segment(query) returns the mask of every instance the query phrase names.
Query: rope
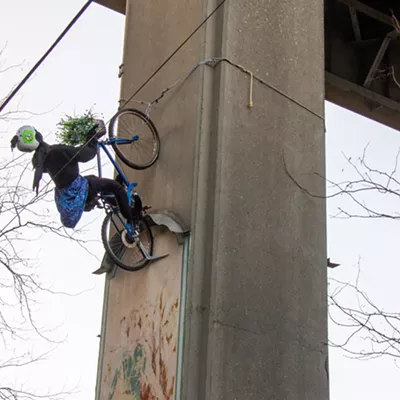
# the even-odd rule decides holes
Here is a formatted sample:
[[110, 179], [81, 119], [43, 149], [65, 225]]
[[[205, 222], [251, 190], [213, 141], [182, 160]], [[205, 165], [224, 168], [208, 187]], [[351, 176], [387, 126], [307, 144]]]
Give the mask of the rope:
[[60, 43], [63, 38], [83, 14], [92, 2], [94, 0], [90, 0], [86, 2], [86, 3], [71, 21], [64, 30], [58, 37], [54, 43], [50, 47], [28, 73], [22, 80], [7, 97], [4, 101], [0, 106], [0, 114], [3, 110], [14, 97], [44, 61], [56, 47]]
[[252, 72], [248, 72], [250, 73], [250, 83], [249, 98], [250, 96], [248, 107], [251, 108], [253, 107], [253, 90], [254, 80], [254, 76]]

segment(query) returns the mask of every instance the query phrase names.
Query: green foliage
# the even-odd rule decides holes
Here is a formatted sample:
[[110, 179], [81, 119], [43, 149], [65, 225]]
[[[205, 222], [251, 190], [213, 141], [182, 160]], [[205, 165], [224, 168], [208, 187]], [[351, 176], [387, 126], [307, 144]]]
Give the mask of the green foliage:
[[86, 141], [87, 134], [94, 125], [95, 116], [91, 110], [87, 110], [83, 115], [74, 117], [66, 115], [61, 120], [57, 125], [59, 130], [57, 134], [57, 141], [62, 144], [70, 145], [74, 146], [82, 144]]

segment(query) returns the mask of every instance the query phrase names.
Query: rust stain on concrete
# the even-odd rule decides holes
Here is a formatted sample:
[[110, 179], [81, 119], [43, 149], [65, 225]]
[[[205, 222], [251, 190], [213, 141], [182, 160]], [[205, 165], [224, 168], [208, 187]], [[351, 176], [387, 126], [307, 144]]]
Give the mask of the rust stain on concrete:
[[103, 383], [104, 382], [111, 376], [111, 367], [110, 363], [107, 363], [107, 369], [105, 375], [103, 379]]
[[152, 349], [151, 353], [152, 357], [152, 367], [154, 375], [158, 374], [157, 373], [156, 367], [157, 369], [156, 362], [156, 355], [157, 357], [156, 351], [155, 338], [153, 335], [152, 340]]
[[174, 393], [175, 383], [175, 376], [172, 377], [172, 381], [168, 394], [168, 399], [171, 399]]
[[146, 383], [145, 383], [141, 385], [140, 400], [158, 400], [158, 399], [151, 391], [151, 387]]
[[159, 358], [160, 370], [160, 382], [164, 396], [167, 398], [168, 383], [167, 368], [164, 361], [163, 361], [161, 353], [160, 354]]

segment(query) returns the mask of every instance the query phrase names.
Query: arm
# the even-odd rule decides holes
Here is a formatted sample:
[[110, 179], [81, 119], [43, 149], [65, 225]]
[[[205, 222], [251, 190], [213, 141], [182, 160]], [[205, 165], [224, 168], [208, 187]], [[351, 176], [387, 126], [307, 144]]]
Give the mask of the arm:
[[106, 129], [104, 121], [99, 119], [95, 119], [95, 125], [91, 128], [87, 134], [87, 138], [85, 143], [81, 146], [77, 147], [73, 147], [72, 151], [76, 154], [75, 158], [77, 162], [88, 162], [96, 156], [97, 152], [97, 139], [106, 133]]
[[82, 145], [77, 147], [73, 146], [63, 145], [56, 145], [52, 146], [54, 150], [59, 151], [65, 154], [68, 159], [83, 163], [87, 162], [91, 160], [96, 156], [97, 152], [97, 139], [92, 140], [88, 141]]

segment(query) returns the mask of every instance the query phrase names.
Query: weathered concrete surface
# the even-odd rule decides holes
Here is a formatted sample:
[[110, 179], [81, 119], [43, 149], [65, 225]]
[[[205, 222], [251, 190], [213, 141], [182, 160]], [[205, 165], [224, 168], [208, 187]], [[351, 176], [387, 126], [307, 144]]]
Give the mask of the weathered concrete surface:
[[[213, 76], [214, 86], [219, 85], [219, 93], [204, 98], [204, 107], [210, 113], [202, 121], [202, 150], [208, 157], [199, 157], [197, 194], [194, 206], [197, 213], [193, 224], [192, 273], [190, 277], [188, 299], [191, 304], [187, 333], [184, 375], [184, 399], [247, 399], [324, 400], [328, 398], [328, 384], [325, 370], [327, 326], [326, 315], [326, 267], [325, 202], [308, 195], [296, 186], [285, 172], [284, 160], [297, 181], [313, 193], [324, 195], [324, 181], [315, 176], [316, 172], [324, 175], [324, 140], [323, 105], [324, 97], [323, 30], [323, 2], [299, 1], [267, 1], [251, 0], [244, 2], [228, 2], [216, 23], [223, 31], [214, 37], [215, 44], [220, 43], [223, 55], [241, 64], [310, 109], [303, 108], [266, 87], [256, 84], [254, 91], [254, 109], [247, 109], [249, 86], [248, 77], [237, 70], [225, 65]], [[208, 196], [202, 196], [205, 187], [214, 188]]]
[[175, 391], [177, 339], [177, 331], [179, 312], [179, 295], [181, 279], [182, 246], [178, 246], [175, 235], [158, 228], [155, 235], [156, 243], [155, 252], [169, 252], [168, 261], [156, 262], [146, 269], [136, 272], [127, 272], [118, 270], [115, 278], [108, 282], [110, 286], [107, 308], [107, 317], [104, 341], [104, 352], [101, 362], [101, 375], [99, 392], [101, 400], [150, 400], [154, 399], [165, 400], [173, 400]]
[[[182, 85], [167, 95], [151, 112], [151, 117], [160, 131], [163, 152], [155, 166], [145, 171], [129, 171], [130, 177], [138, 182], [145, 201], [157, 209], [167, 209], [180, 216], [192, 231], [187, 298], [183, 362], [182, 400], [251, 399], [322, 400], [328, 399], [328, 386], [324, 365], [327, 353], [325, 202], [302, 191], [286, 173], [285, 165], [297, 182], [311, 192], [320, 195], [325, 193], [325, 182], [314, 173], [324, 174], [324, 131], [323, 114], [324, 84], [322, 3], [302, 0], [228, 2], [224, 7], [137, 96], [136, 100], [150, 101], [200, 60], [215, 56], [224, 56], [242, 65], [289, 96], [293, 101], [258, 83], [254, 87], [254, 109], [248, 109], [249, 76], [226, 64], [214, 68], [202, 67]], [[187, 36], [216, 5], [214, 1], [191, 0], [186, 2], [129, 0], [127, 6], [127, 21], [121, 101], [127, 99]], [[163, 274], [171, 270], [178, 276], [181, 268], [181, 259], [168, 257], [140, 273], [119, 275], [110, 288], [109, 315], [140, 303], [144, 296], [137, 290], [152, 287], [151, 293], [159, 295], [172, 277]], [[107, 323], [110, 330], [105, 340], [112, 366], [105, 388], [111, 388], [113, 376], [128, 350], [134, 357], [137, 343], [151, 340], [152, 329], [125, 344], [119, 323], [121, 316]], [[168, 298], [179, 298], [179, 285], [174, 285]], [[160, 237], [158, 243], [171, 251], [165, 237]], [[104, 360], [104, 371], [108, 371], [107, 356]], [[110, 392], [101, 391], [105, 400]], [[153, 310], [158, 299], [152, 299]]]

